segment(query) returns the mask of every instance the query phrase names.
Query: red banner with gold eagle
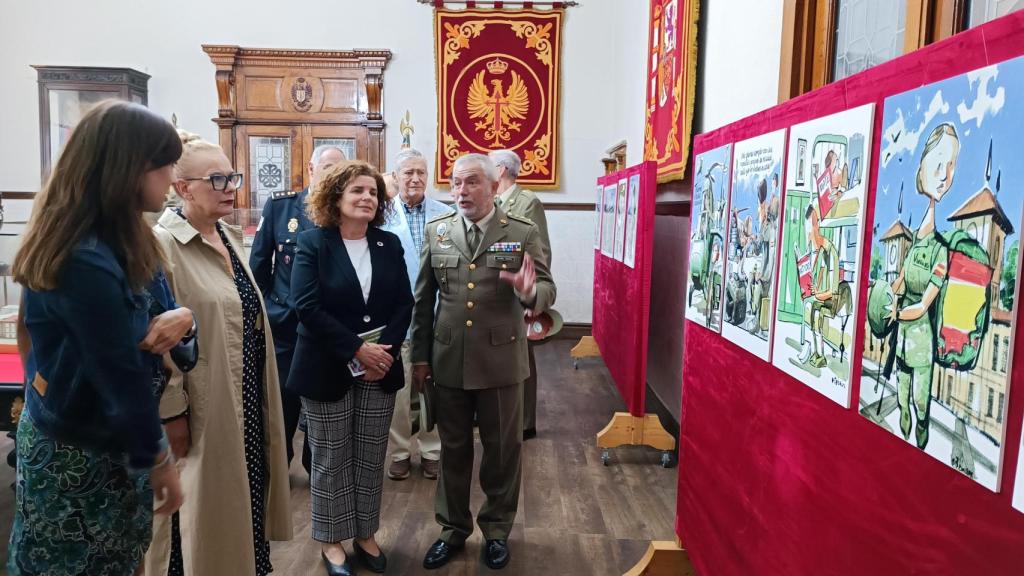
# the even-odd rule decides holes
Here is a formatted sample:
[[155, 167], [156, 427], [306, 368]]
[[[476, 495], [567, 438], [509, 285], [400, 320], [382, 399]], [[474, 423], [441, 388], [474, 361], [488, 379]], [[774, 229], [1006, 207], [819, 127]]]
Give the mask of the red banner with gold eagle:
[[644, 159], [655, 161], [657, 165], [657, 179], [659, 183], [684, 178], [689, 151], [696, 77], [697, 23], [699, 15], [699, 0], [651, 0], [645, 140], [644, 147]]
[[455, 10], [436, 9], [435, 14], [435, 33], [438, 99], [438, 144], [435, 176], [438, 184], [448, 184], [455, 159], [466, 153], [484, 153], [497, 149], [511, 149], [518, 153], [522, 161], [518, 183], [533, 188], [553, 188], [558, 186], [558, 123], [562, 10]]

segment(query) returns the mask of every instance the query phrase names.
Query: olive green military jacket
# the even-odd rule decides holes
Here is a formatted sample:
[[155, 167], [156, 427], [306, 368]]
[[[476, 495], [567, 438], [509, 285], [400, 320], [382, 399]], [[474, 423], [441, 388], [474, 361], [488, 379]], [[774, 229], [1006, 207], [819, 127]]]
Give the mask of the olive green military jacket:
[[546, 263], [550, 268], [551, 262], [551, 250], [545, 211], [542, 203], [534, 193], [518, 185], [514, 185], [506, 201], [500, 205], [507, 215], [523, 217], [537, 225], [539, 231], [542, 250]]
[[[498, 388], [518, 384], [529, 376], [526, 330], [523, 312], [528, 308], [540, 312], [548, 309], [555, 301], [556, 289], [546, 261], [543, 257], [539, 228], [532, 222], [520, 217], [507, 215], [501, 208], [495, 206], [495, 212], [475, 254], [470, 253], [463, 217], [459, 214], [442, 216], [431, 221], [425, 226], [421, 265], [415, 292], [416, 300], [412, 324], [412, 363], [430, 363], [436, 385], [470, 390]], [[499, 279], [501, 270], [518, 271], [527, 252], [534, 259], [536, 274], [536, 293], [532, 301], [522, 301], [510, 284]]]

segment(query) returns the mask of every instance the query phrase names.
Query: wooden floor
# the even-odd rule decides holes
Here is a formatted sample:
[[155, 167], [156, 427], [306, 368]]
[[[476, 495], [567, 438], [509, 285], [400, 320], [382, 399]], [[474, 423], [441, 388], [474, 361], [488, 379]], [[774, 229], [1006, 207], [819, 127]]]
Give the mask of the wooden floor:
[[[583, 360], [575, 371], [568, 356], [572, 341], [554, 341], [536, 349], [540, 379], [538, 409], [538, 437], [524, 443], [523, 480], [519, 510], [510, 541], [512, 559], [501, 575], [617, 575], [631, 568], [644, 553], [649, 540], [672, 540], [675, 506], [676, 468], [662, 469], [658, 451], [636, 447], [614, 449], [610, 467], [603, 466], [593, 437], [623, 405], [600, 360]], [[434, 481], [423, 479], [415, 465], [412, 477], [404, 481], [384, 480], [383, 508], [378, 539], [389, 559], [388, 574], [401, 575], [425, 574], [466, 576], [491, 573], [481, 560], [481, 536], [478, 529], [454, 561], [439, 571], [425, 571], [421, 565], [424, 553], [440, 534], [433, 513]], [[308, 478], [296, 459], [291, 471], [295, 540], [271, 543], [275, 574], [293, 576], [323, 574], [318, 545], [310, 538]], [[0, 539], [8, 541], [13, 501], [10, 490], [0, 490]], [[5, 465], [0, 465], [0, 486], [10, 485], [14, 473]], [[471, 506], [474, 513], [484, 500], [482, 492], [475, 486]], [[0, 455], [10, 450], [10, 440], [0, 441]], [[6, 546], [2, 546], [0, 560], [6, 563]], [[477, 441], [477, 467], [481, 447]]]

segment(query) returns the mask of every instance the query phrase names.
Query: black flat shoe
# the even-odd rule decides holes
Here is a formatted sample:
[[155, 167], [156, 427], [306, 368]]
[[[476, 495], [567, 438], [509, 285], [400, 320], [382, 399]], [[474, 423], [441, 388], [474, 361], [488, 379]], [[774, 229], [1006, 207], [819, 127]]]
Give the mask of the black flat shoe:
[[323, 551], [321, 553], [322, 559], [325, 565], [328, 576], [353, 576], [355, 572], [350, 562], [350, 558], [346, 557], [346, 561], [340, 565], [332, 563]]
[[375, 573], [385, 573], [387, 566], [387, 559], [382, 550], [378, 556], [374, 556], [365, 551], [357, 542], [353, 541], [354, 548], [356, 557], [371, 571]]
[[430, 570], [439, 568], [447, 564], [455, 554], [463, 547], [462, 545], [456, 546], [451, 545], [439, 539], [430, 548], [425, 556], [423, 563], [424, 568]]
[[487, 540], [484, 549], [484, 557], [486, 565], [490, 568], [495, 570], [503, 568], [507, 565], [510, 559], [510, 554], [506, 540]]

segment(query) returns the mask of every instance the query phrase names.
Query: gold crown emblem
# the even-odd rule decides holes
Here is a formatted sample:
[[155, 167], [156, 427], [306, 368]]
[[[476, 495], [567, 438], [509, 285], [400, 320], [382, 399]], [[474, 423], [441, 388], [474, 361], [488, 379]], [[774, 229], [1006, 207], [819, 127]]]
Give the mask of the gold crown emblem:
[[491, 74], [500, 75], [505, 73], [509, 65], [498, 57], [497, 56], [494, 60], [487, 62], [486, 67]]

